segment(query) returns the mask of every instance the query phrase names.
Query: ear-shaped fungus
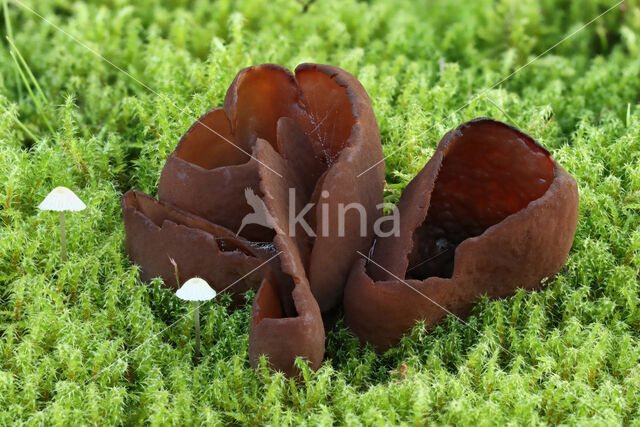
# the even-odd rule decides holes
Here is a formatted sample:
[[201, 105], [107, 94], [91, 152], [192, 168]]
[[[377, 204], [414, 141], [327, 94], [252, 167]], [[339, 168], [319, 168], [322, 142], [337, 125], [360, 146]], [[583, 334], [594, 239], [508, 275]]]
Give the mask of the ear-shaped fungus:
[[[384, 166], [378, 128], [368, 95], [356, 78], [340, 68], [326, 65], [302, 64], [297, 67], [295, 75], [280, 66], [265, 64], [240, 70], [227, 92], [223, 110], [212, 110], [200, 119], [187, 133], [167, 161], [159, 182], [159, 198], [215, 223], [236, 230], [240, 227], [242, 218], [252, 211], [242, 196], [245, 187], [249, 187], [261, 196], [255, 156], [249, 157], [257, 138], [265, 139], [288, 161], [311, 198], [303, 201], [317, 202], [308, 216], [312, 230], [317, 236], [311, 243], [309, 259], [305, 265], [312, 291], [322, 311], [329, 310], [341, 302], [345, 282], [358, 251], [370, 246], [373, 224], [380, 214], [376, 206], [382, 202]], [[247, 226], [241, 234], [250, 240], [269, 241], [274, 237], [272, 231], [258, 226]], [[338, 219], [339, 206], [346, 206], [351, 203], [362, 205], [366, 213], [366, 230], [360, 231], [360, 214], [352, 209], [344, 217], [344, 221]], [[373, 164], [377, 165], [366, 179], [357, 179], [357, 174]], [[289, 147], [282, 146], [282, 139], [294, 140]]]
[[404, 191], [398, 205], [400, 216], [399, 234], [377, 239], [368, 263], [363, 258], [354, 265], [345, 291], [344, 304], [346, 323], [362, 341], [369, 342], [381, 351], [393, 346], [420, 319], [429, 327], [449, 314], [465, 316], [479, 296], [485, 294], [492, 298], [511, 296], [517, 288], [536, 289], [543, 286], [544, 279], [555, 275], [564, 263], [572, 244], [577, 222], [578, 191], [575, 180], [531, 137], [501, 122], [482, 118], [465, 123], [445, 135], [432, 158]]
[[[259, 138], [254, 154], [264, 163], [260, 168], [261, 185], [266, 207], [272, 217], [275, 231], [274, 246], [280, 252], [281, 273], [265, 279], [257, 293], [253, 303], [249, 343], [249, 353], [251, 364], [255, 367], [261, 354], [268, 355], [271, 365], [289, 376], [297, 375], [297, 370], [294, 365], [295, 358], [299, 356], [308, 360], [312, 369], [318, 369], [324, 356], [325, 332], [319, 307], [311, 292], [304, 265], [308, 264], [309, 252], [309, 242], [300, 224], [289, 224], [289, 191], [297, 192], [295, 211], [300, 211], [305, 190], [294, 169], [265, 141]], [[265, 168], [268, 163], [272, 170]], [[274, 171], [282, 176], [277, 176]]]
[[[382, 202], [384, 171], [379, 132], [368, 95], [352, 75], [336, 67], [302, 63], [294, 74], [278, 65], [265, 64], [240, 71], [227, 91], [223, 109], [210, 110], [189, 129], [167, 161], [161, 175], [158, 191], [160, 202], [145, 199], [144, 205], [128, 193], [123, 201], [128, 253], [143, 268], [143, 279], [160, 275], [171, 283], [168, 265], [154, 261], [159, 256], [166, 258], [165, 247], [183, 247], [198, 238], [204, 241], [198, 254], [185, 251], [178, 266], [193, 266], [194, 272], [216, 286], [221, 284], [204, 273], [227, 270], [221, 257], [204, 257], [219, 250], [214, 239], [208, 239], [190, 229], [219, 236], [220, 230], [241, 230], [240, 237], [230, 236], [228, 245], [239, 249], [257, 247], [253, 242], [272, 243], [280, 259], [258, 274], [263, 280], [254, 302], [250, 336], [250, 360], [255, 364], [260, 354], [267, 354], [274, 368], [294, 375], [293, 362], [296, 356], [305, 356], [315, 369], [321, 361], [324, 351], [324, 330], [320, 312], [330, 310], [341, 302], [344, 286], [358, 251], [365, 251], [372, 244], [373, 226], [380, 213], [376, 206]], [[255, 210], [245, 198], [245, 188], [260, 198], [274, 223], [274, 229], [254, 224], [244, 227], [243, 218]], [[365, 230], [360, 229], [360, 212], [349, 211], [343, 220], [338, 220], [339, 205], [360, 204], [366, 212]], [[290, 205], [295, 207], [295, 215], [309, 221], [310, 227], [303, 227], [301, 222], [289, 224]], [[256, 264], [248, 262], [235, 268], [239, 278]], [[366, 179], [358, 179], [355, 175], [373, 164], [377, 165]], [[167, 213], [168, 206], [190, 217], [190, 222]], [[242, 252], [250, 259], [267, 259], [268, 253], [257, 254]], [[305, 216], [303, 207], [310, 202], [316, 204]], [[290, 226], [297, 231], [290, 234]]]
[[[382, 201], [385, 172], [379, 131], [370, 100], [364, 88], [355, 77], [340, 68], [324, 65], [302, 64], [296, 68], [296, 78], [301, 89], [307, 106], [308, 119], [302, 122], [302, 127], [309, 136], [316, 156], [323, 159], [322, 174], [313, 192], [312, 201], [319, 201], [314, 208], [316, 238], [313, 244], [308, 267], [311, 290], [323, 312], [330, 310], [342, 301], [344, 287], [353, 262], [359, 257], [358, 252], [370, 247], [373, 239], [373, 225], [382, 213], [378, 206]], [[374, 164], [369, 176], [363, 179], [357, 175]], [[364, 211], [348, 210], [348, 206], [361, 206]], [[340, 214], [341, 206], [345, 208], [345, 215]], [[366, 217], [366, 224], [360, 221]]]
[[[235, 281], [233, 292], [235, 302], [243, 302], [237, 296], [249, 289], [257, 289], [265, 275], [265, 271], [259, 271], [258, 267], [274, 255], [267, 249], [254, 245], [242, 238], [237, 238], [233, 232], [221, 226], [216, 225], [164, 202], [159, 202], [142, 192], [129, 190], [123, 197], [122, 204], [126, 236], [126, 250], [130, 257], [141, 266], [141, 280], [148, 281], [155, 277], [162, 277], [165, 284], [176, 290], [180, 287], [176, 282], [174, 267], [170, 259], [174, 260], [179, 267], [179, 274], [181, 281], [197, 276], [203, 278], [219, 292]], [[273, 267], [268, 265], [267, 270]]]
[[[250, 358], [254, 366], [260, 354], [269, 354], [272, 365], [290, 375], [294, 374], [293, 362], [296, 356], [306, 356], [314, 369], [318, 367], [324, 354], [324, 329], [320, 312], [333, 308], [340, 302], [346, 278], [358, 252], [371, 246], [373, 223], [378, 217], [377, 205], [381, 202], [384, 168], [377, 124], [366, 92], [353, 76], [335, 67], [304, 64], [297, 68], [295, 77], [283, 80], [299, 88], [300, 101], [290, 109], [302, 115], [279, 118], [274, 129], [262, 123], [255, 124], [254, 129], [267, 129], [255, 134], [256, 139], [275, 134], [275, 144], [258, 139], [253, 155], [259, 160], [260, 191], [274, 223], [276, 235], [273, 243], [281, 253], [280, 259], [285, 280], [265, 280], [254, 301], [250, 334]], [[240, 73], [230, 88], [224, 108], [234, 112], [244, 107], [240, 105], [243, 99], [258, 96], [256, 87], [271, 93], [262, 87], [266, 83], [251, 74], [264, 72], [253, 67]], [[363, 206], [367, 213], [366, 230], [360, 230], [360, 217], [348, 214], [341, 228], [337, 218], [338, 206], [356, 202]], [[308, 217], [314, 232], [310, 237], [300, 223], [291, 224], [290, 205], [299, 213], [307, 202], [316, 203]], [[376, 162], [378, 166], [369, 180], [357, 180], [355, 174]], [[302, 113], [296, 108], [304, 106]]]

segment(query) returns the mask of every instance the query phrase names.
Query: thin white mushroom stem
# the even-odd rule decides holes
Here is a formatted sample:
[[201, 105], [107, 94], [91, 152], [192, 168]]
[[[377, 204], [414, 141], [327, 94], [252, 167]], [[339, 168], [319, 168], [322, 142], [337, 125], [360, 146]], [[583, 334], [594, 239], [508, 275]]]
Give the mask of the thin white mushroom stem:
[[194, 301], [194, 319], [195, 335], [196, 341], [195, 356], [197, 359], [200, 355], [200, 330], [199, 307], [199, 301]]
[[67, 261], [67, 249], [66, 245], [65, 226], [65, 212], [60, 210], [59, 214], [60, 218], [59, 222], [61, 247], [62, 261], [65, 262]]

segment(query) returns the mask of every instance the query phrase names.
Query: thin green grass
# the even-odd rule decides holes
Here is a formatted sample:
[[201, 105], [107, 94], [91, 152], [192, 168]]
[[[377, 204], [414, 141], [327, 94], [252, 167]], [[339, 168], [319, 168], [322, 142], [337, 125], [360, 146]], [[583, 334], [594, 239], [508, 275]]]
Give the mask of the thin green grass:
[[[41, 118], [53, 135], [54, 131], [44, 111], [44, 108], [42, 104], [46, 99], [32, 73], [28, 66], [13, 43], [10, 38], [6, 38], [13, 48], [10, 53], [16, 69], [34, 104]], [[27, 79], [23, 70], [23, 66], [27, 72], [36, 88], [38, 92], [38, 96], [35, 95], [31, 88], [31, 85]], [[16, 57], [16, 54], [20, 59], [21, 64]]]
[[[16, 3], [3, 2], [0, 32], [9, 36], [0, 52], [0, 388], [0, 424], [112, 425], [119, 424], [185, 425], [208, 424], [453, 424], [457, 425], [550, 424], [640, 424], [640, 62], [640, 1], [628, 0], [495, 88], [487, 89], [616, 3], [611, 0], [570, 0], [431, 1], [425, 5], [402, 0], [316, 0], [304, 14], [297, 1], [141, 1], [131, 5], [121, 2], [45, 0], [24, 3], [193, 115], [189, 115], [158, 97]], [[541, 142], [578, 182], [581, 200], [577, 235], [565, 268], [544, 290], [497, 301], [480, 300], [467, 321], [472, 329], [451, 318], [429, 331], [418, 324], [399, 346], [380, 356], [357, 342], [341, 322], [328, 334], [326, 360], [318, 372], [305, 371], [301, 383], [248, 365], [247, 348], [251, 292], [244, 306], [233, 311], [228, 295], [201, 306], [203, 361], [193, 366], [192, 311], [154, 280], [149, 286], [139, 281], [138, 270], [125, 256], [120, 197], [131, 186], [155, 195], [161, 168], [181, 136], [201, 113], [219, 105], [237, 70], [249, 65], [273, 61], [291, 68], [304, 61], [332, 63], [353, 72], [365, 86], [373, 102], [387, 158], [385, 200], [392, 203], [429, 158], [444, 132], [473, 117], [491, 116], [518, 126]], [[57, 217], [36, 207], [57, 184], [72, 188], [87, 205], [87, 210], [67, 216], [69, 263], [60, 265]]]
[[[8, 0], [2, 0], [3, 11], [4, 21], [6, 31], [6, 35], [9, 39], [13, 38], [13, 32], [8, 7]], [[22, 90], [19, 86], [20, 78], [17, 70], [15, 70], [15, 75], [16, 83], [18, 87], [18, 95], [21, 99]]]
[[30, 68], [21, 54], [19, 50], [15, 45], [12, 40], [12, 36], [10, 34], [7, 38], [7, 40], [11, 46], [13, 52], [16, 54], [20, 61], [20, 65], [19, 68], [24, 68], [26, 71], [32, 83], [35, 87], [40, 97], [42, 102], [46, 102], [48, 101], [36, 79], [33, 74]]

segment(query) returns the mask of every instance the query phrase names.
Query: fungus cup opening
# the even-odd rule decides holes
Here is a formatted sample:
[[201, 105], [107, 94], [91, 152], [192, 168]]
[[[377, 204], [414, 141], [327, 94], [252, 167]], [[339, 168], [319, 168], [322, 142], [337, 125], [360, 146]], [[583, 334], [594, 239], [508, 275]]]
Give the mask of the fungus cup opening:
[[217, 108], [206, 112], [184, 135], [175, 150], [175, 155], [182, 160], [208, 170], [226, 166], [239, 165], [250, 161], [251, 144], [239, 144], [234, 138], [229, 121], [223, 109]]
[[519, 288], [534, 290], [545, 285], [543, 279], [553, 277], [563, 265], [571, 247], [577, 224], [578, 208], [577, 184], [534, 139], [509, 125], [487, 118], [479, 118], [463, 124], [445, 135], [433, 156], [404, 190], [398, 204], [400, 223], [399, 234], [378, 239], [372, 249], [369, 263], [362, 259], [353, 266], [344, 296], [345, 322], [362, 342], [369, 342], [380, 352], [394, 346], [420, 319], [429, 328], [448, 315], [466, 316], [482, 294], [496, 299], [510, 296]]
[[457, 129], [446, 135], [440, 145], [445, 154], [432, 190], [426, 218], [413, 232], [413, 244], [405, 279], [423, 280], [429, 277], [451, 278], [453, 272], [456, 248], [466, 239], [478, 236], [490, 227], [525, 208], [533, 201], [541, 197], [548, 189], [554, 178], [554, 165], [549, 153], [532, 139], [509, 126], [492, 121], [479, 119]]
[[[340, 82], [336, 80], [337, 76], [335, 72], [329, 74], [319, 71], [317, 67], [306, 65], [300, 65], [296, 70], [296, 79], [303, 95], [308, 117], [303, 126], [307, 134], [311, 139], [316, 157], [322, 161], [325, 170], [329, 168], [337, 159], [346, 145], [356, 121], [354, 106], [349, 98], [347, 88]], [[334, 124], [326, 127], [326, 122]]]

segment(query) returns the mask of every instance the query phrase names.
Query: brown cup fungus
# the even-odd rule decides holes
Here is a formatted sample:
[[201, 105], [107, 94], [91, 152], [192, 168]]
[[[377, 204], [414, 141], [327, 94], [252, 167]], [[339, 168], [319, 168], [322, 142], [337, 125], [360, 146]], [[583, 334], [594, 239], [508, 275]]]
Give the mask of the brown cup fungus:
[[364, 342], [368, 342], [381, 352], [394, 345], [421, 319], [429, 327], [449, 314], [465, 316], [481, 294], [495, 299], [513, 295], [517, 288], [538, 289], [561, 269], [571, 248], [577, 223], [578, 192], [575, 180], [531, 137], [506, 124], [482, 117], [466, 123], [445, 135], [433, 156], [419, 174], [408, 184], [399, 201], [400, 225], [398, 235], [376, 239], [369, 259], [360, 259], [354, 265], [345, 291], [344, 307], [347, 326]]
[[[249, 289], [258, 289], [252, 307], [248, 353], [253, 367], [264, 354], [273, 368], [295, 377], [295, 357], [303, 357], [317, 370], [324, 356], [325, 332], [322, 315], [334, 314], [342, 303], [348, 327], [361, 339], [382, 351], [394, 345], [420, 319], [430, 327], [448, 314], [465, 316], [482, 293], [494, 299], [512, 295], [518, 287], [535, 290], [562, 267], [571, 246], [576, 227], [578, 196], [576, 183], [534, 139], [503, 123], [484, 118], [467, 122], [444, 136], [432, 158], [404, 190], [398, 205], [397, 233], [374, 238], [374, 224], [380, 219], [384, 176], [384, 165], [379, 132], [369, 97], [359, 82], [344, 70], [328, 65], [301, 64], [294, 74], [278, 65], [266, 64], [241, 70], [227, 91], [223, 108], [208, 111], [187, 131], [165, 164], [159, 181], [158, 200], [138, 191], [127, 191], [122, 200], [127, 253], [140, 267], [143, 281], [160, 276], [167, 286], [177, 289], [182, 281], [198, 275], [219, 292], [228, 289], [240, 303], [239, 294]], [[175, 278], [174, 261], [180, 277]]]
[[[321, 362], [324, 352], [324, 330], [321, 313], [341, 304], [344, 285], [359, 251], [366, 251], [371, 245], [373, 224], [380, 215], [384, 170], [379, 132], [368, 94], [353, 76], [337, 67], [302, 63], [294, 74], [278, 65], [266, 64], [241, 70], [227, 92], [223, 108], [209, 111], [190, 128], [166, 162], [160, 178], [157, 201], [139, 192], [127, 192], [123, 199], [127, 253], [141, 267], [143, 281], [160, 275], [169, 286], [177, 286], [170, 257], [174, 258], [183, 280], [196, 275], [206, 280], [218, 291], [237, 281], [230, 293], [259, 287], [252, 310], [249, 353], [254, 366], [261, 354], [266, 354], [272, 366], [290, 375], [297, 373], [293, 363], [296, 356], [304, 356], [315, 370]], [[359, 214], [348, 215], [341, 222], [336, 218], [339, 204], [359, 203], [367, 213], [365, 233], [361, 232]], [[245, 225], [242, 220], [256, 211], [256, 199], [261, 200], [270, 221]], [[299, 213], [309, 202], [314, 204], [304, 217], [310, 230], [290, 220], [290, 205]], [[377, 165], [366, 179], [358, 179], [357, 174], [373, 164]], [[259, 267], [275, 256], [275, 260]]]

